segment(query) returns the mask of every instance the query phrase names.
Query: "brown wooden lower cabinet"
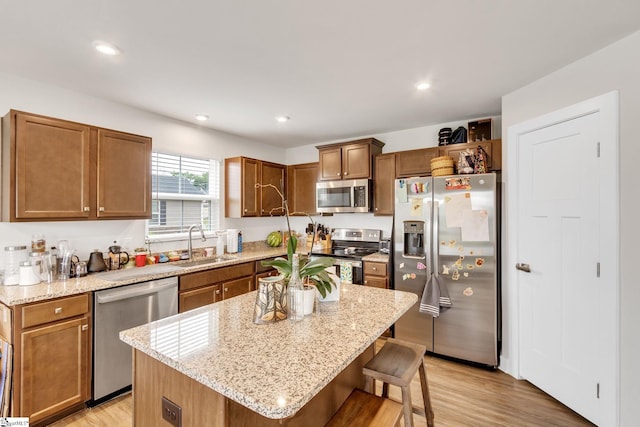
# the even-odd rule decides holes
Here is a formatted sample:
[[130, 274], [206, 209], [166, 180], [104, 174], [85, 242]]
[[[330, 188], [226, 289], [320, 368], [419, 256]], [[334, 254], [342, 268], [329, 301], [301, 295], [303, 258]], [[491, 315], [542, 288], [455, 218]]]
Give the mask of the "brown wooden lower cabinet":
[[247, 262], [240, 264], [216, 268], [194, 273], [187, 274], [180, 277], [179, 282], [179, 312], [183, 312], [249, 292], [255, 289], [255, 262]]
[[138, 350], [134, 350], [134, 381], [133, 385], [134, 425], [138, 427], [151, 427], [169, 425], [162, 417], [162, 413], [159, 409], [161, 400], [165, 397], [181, 408], [182, 426], [272, 426], [307, 427], [324, 426], [345, 400], [354, 388], [363, 388], [365, 382], [361, 372], [364, 364], [374, 356], [374, 348], [372, 344], [293, 416], [284, 420], [269, 419], [226, 397]]
[[364, 285], [382, 288], [388, 288], [388, 276], [387, 269], [388, 263], [380, 262], [364, 261]]
[[222, 300], [222, 293], [220, 283], [215, 285], [205, 286], [205, 287], [179, 293], [179, 311], [182, 312], [197, 308], [202, 306], [211, 304]]
[[[11, 417], [29, 417], [30, 425], [36, 426], [83, 407], [91, 397], [91, 319], [88, 293], [74, 296], [10, 307], [2, 306], [4, 314], [2, 331], [12, 332], [2, 337], [13, 344], [14, 355], [13, 360], [12, 396]], [[8, 327], [7, 323], [14, 323]]]

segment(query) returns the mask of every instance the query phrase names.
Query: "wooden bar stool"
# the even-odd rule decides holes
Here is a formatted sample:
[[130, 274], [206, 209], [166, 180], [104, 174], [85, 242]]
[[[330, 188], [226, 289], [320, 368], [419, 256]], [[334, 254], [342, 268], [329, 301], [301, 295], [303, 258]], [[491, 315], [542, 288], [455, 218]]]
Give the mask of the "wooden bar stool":
[[395, 339], [389, 338], [379, 352], [364, 366], [363, 371], [365, 378], [365, 390], [371, 393], [375, 393], [375, 379], [383, 382], [382, 398], [388, 398], [388, 384], [400, 387], [402, 394], [403, 413], [405, 427], [413, 427], [413, 412], [422, 414], [418, 408], [413, 408], [410, 392], [410, 384], [417, 371], [419, 371], [426, 420], [429, 427], [434, 425], [434, 416], [431, 406], [424, 359], [426, 347], [421, 345]]
[[347, 399], [324, 427], [393, 427], [398, 426], [403, 410], [403, 406], [395, 401], [377, 396], [358, 389], [354, 389]]

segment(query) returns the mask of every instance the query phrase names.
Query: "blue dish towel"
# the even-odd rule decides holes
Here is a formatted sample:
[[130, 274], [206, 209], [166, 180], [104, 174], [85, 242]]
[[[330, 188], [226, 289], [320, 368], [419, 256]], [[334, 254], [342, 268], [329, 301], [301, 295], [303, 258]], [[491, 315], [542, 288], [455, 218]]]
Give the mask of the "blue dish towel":
[[437, 274], [432, 274], [428, 280], [423, 291], [419, 309], [420, 312], [430, 314], [435, 318], [439, 316], [441, 312], [443, 312], [452, 306], [452, 304], [446, 284]]

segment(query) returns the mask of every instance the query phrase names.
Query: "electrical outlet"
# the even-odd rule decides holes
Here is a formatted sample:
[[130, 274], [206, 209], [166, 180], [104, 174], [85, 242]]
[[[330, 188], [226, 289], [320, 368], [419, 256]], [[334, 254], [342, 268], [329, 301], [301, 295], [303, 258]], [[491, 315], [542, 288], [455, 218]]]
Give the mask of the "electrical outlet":
[[162, 418], [168, 422], [175, 427], [181, 427], [181, 407], [167, 399], [164, 395], [162, 398]]

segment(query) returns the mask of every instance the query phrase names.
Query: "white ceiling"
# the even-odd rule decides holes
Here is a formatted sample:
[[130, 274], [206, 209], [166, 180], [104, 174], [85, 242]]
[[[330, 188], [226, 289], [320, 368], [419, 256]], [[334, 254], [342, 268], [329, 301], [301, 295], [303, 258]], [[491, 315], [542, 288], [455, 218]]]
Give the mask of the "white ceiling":
[[[3, 19], [0, 26], [0, 71], [94, 95], [192, 123], [197, 112], [209, 115], [208, 127], [285, 147], [316, 143], [500, 114], [501, 96], [640, 29], [640, 0], [305, 0], [82, 0], [20, 1], [0, 0]], [[92, 47], [93, 40], [110, 41], [124, 52], [118, 57], [100, 56]], [[422, 80], [430, 81], [432, 88], [419, 94], [413, 85]], [[273, 119], [280, 114], [292, 117], [287, 124], [279, 124]]]

